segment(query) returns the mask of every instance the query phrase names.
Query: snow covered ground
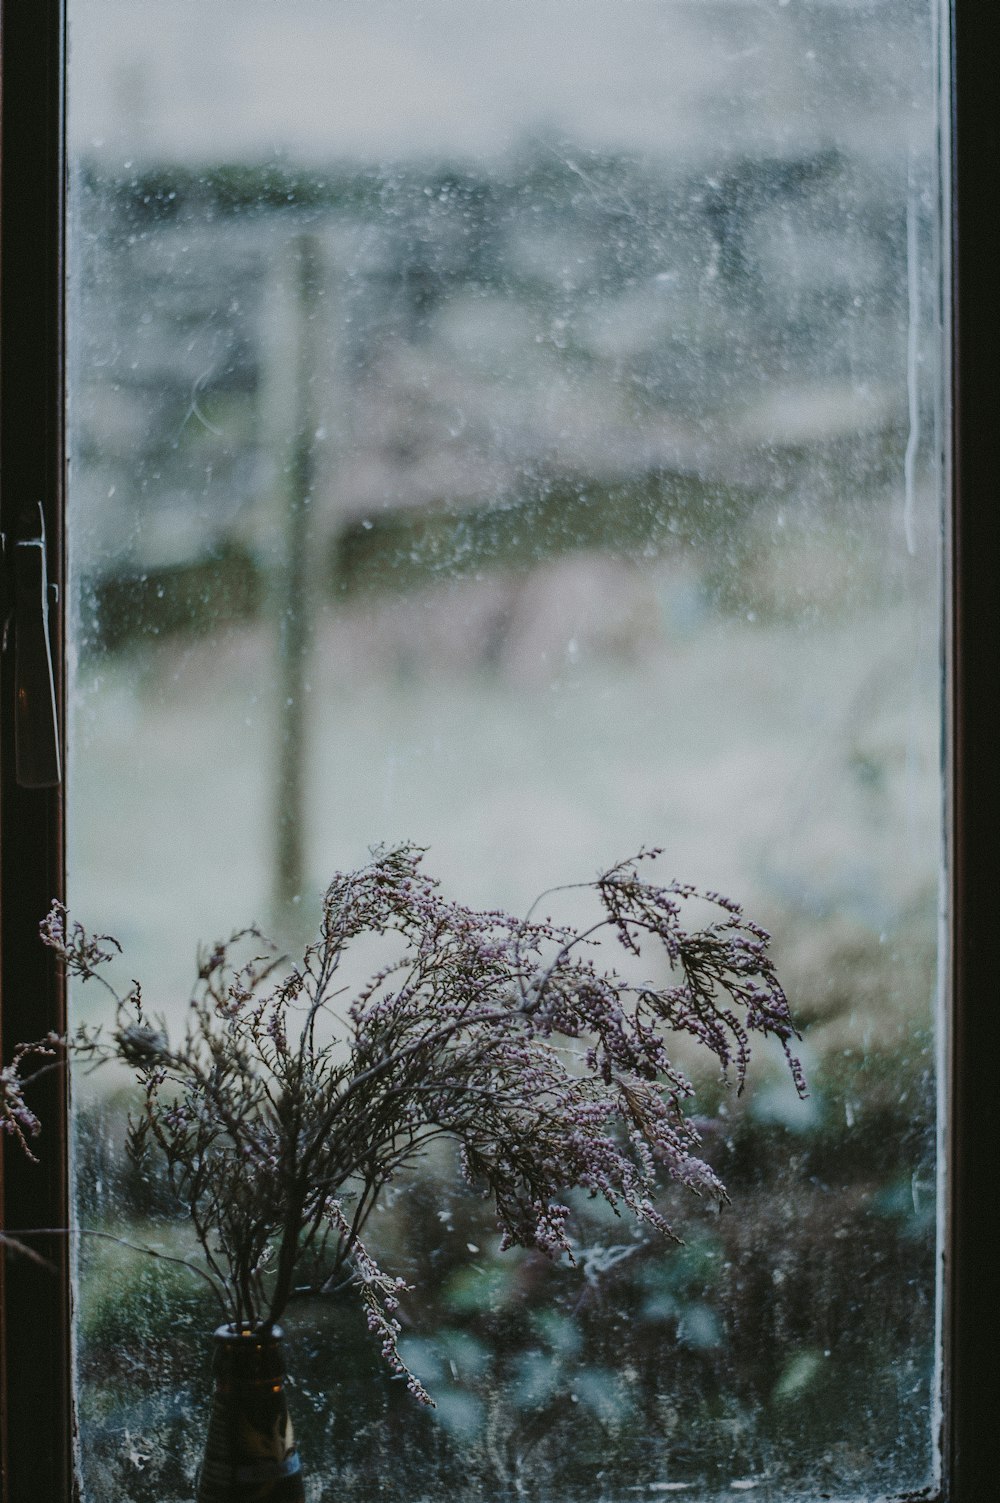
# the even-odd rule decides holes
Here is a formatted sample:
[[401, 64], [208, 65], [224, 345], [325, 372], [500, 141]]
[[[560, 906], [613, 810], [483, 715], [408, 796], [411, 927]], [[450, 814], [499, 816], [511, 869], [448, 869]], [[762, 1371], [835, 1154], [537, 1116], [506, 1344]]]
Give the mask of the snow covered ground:
[[[808, 603], [790, 616], [713, 610], [692, 570], [664, 560], [646, 570], [597, 554], [564, 556], [525, 577], [459, 581], [398, 600], [321, 613], [308, 681], [307, 908], [335, 869], [360, 862], [371, 844], [411, 839], [430, 847], [429, 866], [464, 901], [522, 910], [543, 887], [584, 879], [643, 845], [662, 845], [672, 874], [736, 895], [766, 921], [796, 918], [808, 929], [888, 931], [932, 897], [937, 879], [939, 810], [937, 651], [933, 599], [867, 595], [872, 579], [821, 613]], [[71, 902], [90, 923], [119, 934], [135, 973], [153, 978], [153, 998], [163, 1005], [191, 980], [194, 944], [271, 914], [277, 724], [274, 633], [265, 622], [84, 663], [79, 674], [72, 761]], [[482, 638], [505, 610], [503, 637], [484, 667]]]

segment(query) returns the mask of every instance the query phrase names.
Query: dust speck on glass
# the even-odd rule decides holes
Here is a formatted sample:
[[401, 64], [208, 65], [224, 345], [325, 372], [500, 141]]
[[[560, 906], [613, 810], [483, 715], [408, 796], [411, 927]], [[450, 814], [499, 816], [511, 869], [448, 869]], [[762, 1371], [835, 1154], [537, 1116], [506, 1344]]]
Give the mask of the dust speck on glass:
[[[155, 1011], [183, 1016], [197, 948], [253, 921], [297, 946], [332, 872], [360, 864], [372, 844], [417, 841], [455, 898], [521, 913], [541, 889], [588, 879], [645, 844], [664, 847], [671, 876], [731, 895], [772, 932], [774, 959], [804, 1033], [805, 1101], [763, 1049], [742, 1096], [696, 1074], [703, 1149], [733, 1197], [721, 1213], [682, 1193], [666, 1207], [684, 1245], [664, 1246], [584, 1199], [574, 1206], [577, 1269], [499, 1248], [497, 1229], [443, 1152], [399, 1184], [368, 1227], [381, 1263], [417, 1286], [401, 1303], [402, 1354], [438, 1402], [424, 1411], [387, 1372], [352, 1298], [288, 1309], [289, 1397], [312, 1497], [615, 1503], [659, 1495], [865, 1498], [927, 1486], [934, 1474], [936, 1256], [935, 1073], [941, 806], [940, 565], [943, 394], [937, 0], [156, 0], [70, 0], [70, 528], [73, 662], [69, 898], [76, 916], [119, 937]], [[102, 1501], [189, 1499], [202, 1443], [213, 1311], [186, 1270], [83, 1236], [78, 1266], [77, 1369], [84, 1496]], [[165, 1189], [124, 1155], [131, 1082], [102, 1071], [75, 1084], [79, 1225], [175, 1253], [185, 1246]], [[74, 1000], [78, 1020], [100, 1016], [89, 989]]]

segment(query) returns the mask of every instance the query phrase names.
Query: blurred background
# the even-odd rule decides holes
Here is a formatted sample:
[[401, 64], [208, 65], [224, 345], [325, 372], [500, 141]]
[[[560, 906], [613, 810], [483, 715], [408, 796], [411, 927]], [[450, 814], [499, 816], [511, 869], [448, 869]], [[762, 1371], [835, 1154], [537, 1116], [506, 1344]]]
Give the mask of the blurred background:
[[[734, 1197], [721, 1218], [684, 1201], [669, 1205], [686, 1245], [665, 1250], [581, 1205], [577, 1270], [498, 1252], [495, 1229], [443, 1159], [403, 1186], [371, 1234], [388, 1265], [418, 1284], [404, 1306], [407, 1355], [439, 1402], [427, 1416], [387, 1377], [351, 1301], [291, 1319], [292, 1400], [312, 1496], [622, 1500], [659, 1494], [862, 1497], [926, 1485], [933, 1465], [935, 1056], [941, 808], [942, 302], [937, 0], [146, 0], [70, 0], [70, 511], [74, 673], [69, 894], [78, 916], [119, 936], [153, 1007], [181, 1016], [198, 945], [255, 919], [291, 946], [308, 936], [325, 882], [378, 842], [415, 839], [453, 897], [522, 912], [541, 888], [587, 879], [644, 844], [663, 845], [669, 874], [729, 893], [767, 926], [798, 1019], [812, 1091], [803, 1105], [767, 1057], [739, 1102], [712, 1077], [697, 1080], [708, 1153]], [[197, 1460], [212, 1315], [190, 1282], [108, 1243], [81, 1251], [79, 1364], [85, 1481], [94, 1499], [185, 1499]], [[94, 1076], [77, 1084], [80, 1223], [175, 1246], [168, 1195], [123, 1160], [127, 1088]]]

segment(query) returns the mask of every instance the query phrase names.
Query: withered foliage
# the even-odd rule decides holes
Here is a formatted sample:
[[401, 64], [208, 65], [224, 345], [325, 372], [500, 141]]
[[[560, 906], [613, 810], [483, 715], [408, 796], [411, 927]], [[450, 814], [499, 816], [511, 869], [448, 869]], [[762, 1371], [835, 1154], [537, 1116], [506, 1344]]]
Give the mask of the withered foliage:
[[[493, 1201], [504, 1243], [572, 1257], [567, 1199], [580, 1189], [670, 1236], [654, 1194], [666, 1179], [723, 1202], [726, 1191], [699, 1152], [699, 1134], [686, 1112], [693, 1092], [669, 1048], [678, 1034], [694, 1039], [742, 1087], [753, 1033], [778, 1039], [800, 1093], [806, 1089], [792, 1047], [796, 1032], [761, 930], [725, 897], [647, 876], [657, 851], [643, 851], [590, 883], [598, 903], [593, 922], [579, 929], [448, 901], [422, 867], [422, 850], [403, 846], [375, 851], [367, 866], [335, 877], [324, 896], [319, 936], [296, 965], [280, 959], [256, 930], [244, 930], [201, 956], [185, 1027], [177, 1040], [146, 1009], [138, 982], [121, 996], [104, 977], [118, 943], [106, 936], [91, 936], [54, 904], [41, 936], [80, 980], [100, 979], [115, 996], [116, 1019], [110, 1030], [77, 1034], [68, 1047], [96, 1059], [115, 1057], [135, 1069], [143, 1103], [131, 1126], [130, 1151], [160, 1153], [173, 1194], [194, 1229], [208, 1276], [230, 1321], [241, 1327], [272, 1324], [296, 1294], [328, 1291], [348, 1278], [356, 1285], [388, 1362], [422, 1401], [428, 1396], [397, 1353], [399, 1280], [383, 1272], [361, 1240], [366, 1222], [383, 1189], [437, 1138], [457, 1141], [466, 1178]], [[59, 1043], [51, 1039], [22, 1052], [4, 1073], [0, 1117], [9, 1132], [34, 1132], [19, 1067]], [[353, 994], [343, 981], [350, 947], [373, 936], [392, 943], [392, 958]], [[666, 982], [638, 982], [599, 964], [602, 938], [627, 952], [629, 974], [650, 966]], [[715, 912], [708, 923], [688, 927], [684, 913], [707, 901]]]

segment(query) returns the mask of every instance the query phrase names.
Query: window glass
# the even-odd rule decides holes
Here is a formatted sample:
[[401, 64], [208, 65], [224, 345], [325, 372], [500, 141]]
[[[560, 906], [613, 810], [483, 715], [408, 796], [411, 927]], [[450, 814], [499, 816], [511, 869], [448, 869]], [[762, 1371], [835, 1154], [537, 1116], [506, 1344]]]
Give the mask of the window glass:
[[[403, 1300], [404, 1353], [438, 1401], [428, 1414], [391, 1380], [350, 1298], [290, 1313], [291, 1404], [313, 1496], [604, 1500], [682, 1491], [873, 1495], [931, 1481], [935, 1350], [935, 1023], [941, 847], [940, 558], [943, 436], [936, 9], [933, 0], [420, 0], [69, 0], [72, 705], [69, 899], [76, 916], [118, 937], [153, 1009], [182, 1021], [198, 945], [254, 920], [291, 946], [308, 936], [325, 882], [380, 842], [417, 841], [453, 897], [523, 913], [540, 890], [588, 878], [644, 845], [662, 846], [672, 875], [733, 896], [766, 926], [803, 1035], [810, 1096], [803, 1102], [764, 1050], [741, 1098], [696, 1075], [707, 1152], [733, 1197], [721, 1216], [691, 1198], [669, 1204], [685, 1245], [670, 1248], [582, 1205], [576, 1269], [507, 1251], [446, 1158], [430, 1161], [372, 1222], [371, 1242], [416, 1289]], [[80, 1239], [77, 1337], [82, 1479], [91, 1500], [189, 1497], [200, 1452], [213, 1312], [184, 1271], [86, 1235]], [[101, 1071], [76, 1082], [76, 1161], [80, 1226], [168, 1251], [182, 1246], [162, 1183], [124, 1154], [130, 1083]], [[102, 1017], [91, 988], [75, 997], [78, 1020]]]

